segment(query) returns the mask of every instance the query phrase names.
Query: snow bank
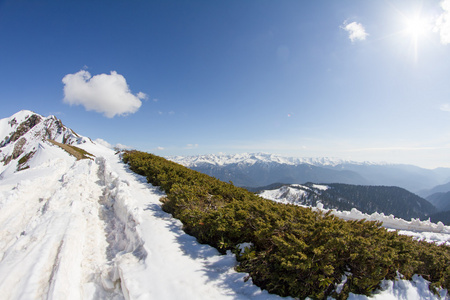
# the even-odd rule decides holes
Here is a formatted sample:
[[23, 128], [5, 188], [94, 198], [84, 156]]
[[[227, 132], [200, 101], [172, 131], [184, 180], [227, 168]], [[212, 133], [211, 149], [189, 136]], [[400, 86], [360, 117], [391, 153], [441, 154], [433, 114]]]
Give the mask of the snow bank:
[[[370, 214], [363, 213], [354, 208], [350, 211], [341, 211], [333, 209], [329, 210], [324, 208], [322, 203], [318, 202], [316, 207], [310, 207], [314, 210], [320, 210], [325, 212], [330, 211], [334, 215], [345, 220], [358, 220], [365, 219], [369, 221], [378, 221], [383, 223], [383, 227], [399, 230], [422, 232], [429, 232], [446, 234], [450, 234], [450, 226], [445, 226], [442, 222], [434, 223], [429, 220], [422, 221], [418, 219], [413, 218], [409, 221], [389, 215], [377, 212]], [[298, 205], [304, 207], [309, 207], [311, 206], [300, 205], [294, 201], [305, 191], [293, 189], [288, 186], [283, 186], [282, 188], [275, 190], [266, 190], [258, 195], [264, 198], [273, 201], [286, 204], [286, 203]], [[325, 189], [326, 185], [321, 187]]]
[[369, 214], [363, 213], [358, 210], [354, 208], [350, 211], [345, 211], [331, 210], [332, 214], [346, 220], [358, 220], [365, 219], [371, 221], [379, 221], [383, 223], [383, 227], [399, 230], [404, 230], [422, 232], [430, 232], [450, 234], [450, 226], [446, 226], [441, 222], [436, 223], [432, 223], [430, 220], [422, 221], [420, 219], [416, 219], [412, 218], [410, 222], [400, 218], [396, 218], [392, 215], [387, 216], [383, 213], [377, 213]]
[[123, 269], [121, 265], [141, 263], [147, 257], [147, 253], [143, 246], [144, 242], [141, 237], [142, 235], [137, 227], [139, 223], [139, 210], [130, 205], [131, 198], [127, 188], [128, 182], [120, 179], [116, 173], [111, 170], [105, 158], [99, 156], [95, 161], [99, 166], [98, 174], [104, 188], [101, 202], [104, 208], [102, 218], [105, 220], [108, 234], [107, 239], [109, 243], [108, 256], [113, 258], [113, 264], [107, 271], [103, 273], [102, 280], [103, 287], [108, 290], [113, 290], [119, 282], [125, 299], [130, 299], [129, 287], [127, 287], [127, 281], [123, 274]]

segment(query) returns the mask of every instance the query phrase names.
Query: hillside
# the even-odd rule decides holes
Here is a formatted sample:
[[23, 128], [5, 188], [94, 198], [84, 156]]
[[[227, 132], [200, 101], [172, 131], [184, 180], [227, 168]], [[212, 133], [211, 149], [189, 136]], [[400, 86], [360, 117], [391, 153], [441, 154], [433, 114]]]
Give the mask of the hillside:
[[383, 213], [408, 220], [412, 218], [419, 218], [423, 220], [427, 219], [430, 215], [436, 212], [436, 208], [427, 201], [412, 193], [404, 189], [396, 187], [378, 186], [367, 186], [340, 184], [333, 184], [319, 185], [311, 183], [301, 185], [285, 185], [275, 189], [260, 191], [258, 194], [265, 198], [275, 200], [284, 200], [290, 203], [311, 206], [316, 206], [318, 202], [322, 203], [325, 209], [349, 210], [355, 208], [364, 213], [371, 214], [375, 212]]
[[450, 210], [450, 192], [437, 192], [425, 198], [431, 203], [440, 211], [445, 211]]

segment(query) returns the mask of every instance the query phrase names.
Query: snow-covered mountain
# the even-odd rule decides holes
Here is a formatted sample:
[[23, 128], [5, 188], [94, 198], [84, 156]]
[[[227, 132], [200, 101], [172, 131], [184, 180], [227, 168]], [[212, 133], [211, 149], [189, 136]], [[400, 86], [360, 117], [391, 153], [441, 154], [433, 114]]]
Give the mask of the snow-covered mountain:
[[315, 166], [335, 166], [347, 163], [351, 164], [372, 165], [372, 162], [362, 162], [348, 161], [336, 158], [325, 157], [319, 158], [309, 158], [287, 157], [279, 155], [266, 153], [241, 153], [243, 154], [224, 155], [226, 154], [220, 155], [212, 154], [192, 156], [170, 156], [168, 159], [188, 167], [198, 167], [204, 165], [209, 165], [222, 166], [234, 164], [250, 166], [256, 164], [266, 163], [267, 164], [275, 163], [296, 166], [296, 165], [307, 164]]
[[166, 158], [182, 165], [225, 181], [231, 181], [238, 186], [251, 187], [263, 187], [274, 183], [295, 184], [302, 184], [308, 182], [337, 183], [367, 185], [379, 185], [398, 186], [414, 192], [432, 187], [450, 181], [450, 169], [442, 168], [435, 170], [431, 170], [409, 165], [350, 161], [333, 158], [305, 158], [285, 157], [273, 154], [259, 153], [243, 153], [245, 154], [226, 155], [171, 156]]
[[[115, 151], [78, 134], [63, 125], [61, 121], [52, 116], [46, 118], [30, 111], [22, 111], [0, 121], [0, 248], [0, 294], [2, 299], [226, 299], [282, 299], [253, 285], [245, 273], [237, 273], [234, 269], [237, 263], [233, 254], [221, 255], [216, 249], [198, 243], [195, 238], [184, 233], [180, 222], [161, 210], [160, 198], [164, 196], [159, 189], [148, 184], [145, 178], [131, 172]], [[403, 280], [383, 282], [383, 289], [370, 299], [420, 299], [438, 299], [428, 288], [427, 281], [416, 275], [412, 282]], [[402, 234], [415, 234], [418, 238], [446, 242], [450, 240], [449, 234], [432, 229], [438, 226], [433, 223], [428, 231], [406, 231]], [[351, 294], [349, 299], [369, 299], [365, 296]], [[77, 158], [71, 150], [87, 154]], [[440, 294], [447, 298], [445, 290]]]
[[53, 150], [47, 150], [52, 144], [49, 140], [62, 144], [77, 145], [89, 142], [93, 143], [87, 138], [81, 137], [72, 130], [64, 126], [61, 121], [54, 116], [44, 117], [28, 110], [23, 110], [8, 118], [0, 119], [0, 178], [4, 175], [28, 168], [39, 162], [35, 158], [52, 155]]

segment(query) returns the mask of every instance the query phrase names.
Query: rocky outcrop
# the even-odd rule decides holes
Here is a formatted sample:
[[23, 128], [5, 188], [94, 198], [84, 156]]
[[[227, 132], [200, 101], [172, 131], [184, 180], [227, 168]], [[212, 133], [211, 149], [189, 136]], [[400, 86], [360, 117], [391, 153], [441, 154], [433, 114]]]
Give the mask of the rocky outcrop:
[[11, 160], [16, 159], [22, 155], [24, 151], [23, 148], [23, 147], [26, 143], [26, 139], [22, 137], [22, 138], [17, 141], [14, 145], [14, 148], [11, 155], [5, 156], [3, 160], [4, 165], [8, 165]]
[[17, 140], [31, 129], [42, 121], [42, 117], [38, 116], [39, 115], [34, 114], [20, 124], [16, 131], [14, 132], [13, 133], [9, 139], [9, 142], [13, 142]]

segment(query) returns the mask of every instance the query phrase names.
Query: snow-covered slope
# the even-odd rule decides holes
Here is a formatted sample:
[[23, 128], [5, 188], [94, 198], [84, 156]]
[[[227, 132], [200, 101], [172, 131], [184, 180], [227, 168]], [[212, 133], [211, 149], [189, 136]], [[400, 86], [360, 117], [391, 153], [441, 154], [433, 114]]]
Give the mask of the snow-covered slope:
[[[131, 172], [114, 151], [74, 134], [73, 141], [77, 146], [94, 155], [94, 159], [77, 160], [59, 147], [40, 138], [23, 135], [35, 153], [27, 168], [4, 173], [0, 181], [0, 298], [5, 299], [216, 299], [278, 299], [282, 297], [269, 294], [253, 285], [251, 280], [243, 281], [247, 274], [234, 272], [236, 261], [232, 254], [221, 255], [213, 248], [200, 244], [192, 237], [183, 232], [181, 223], [161, 210], [159, 198], [164, 195], [156, 188], [147, 183], [145, 178]], [[416, 275], [413, 282], [400, 280], [396, 282], [389, 281], [383, 282], [384, 290], [378, 293], [371, 299], [438, 299], [428, 289], [426, 280]], [[10, 136], [12, 126], [7, 122], [15, 118], [10, 118], [5, 122], [1, 119], [2, 129], [5, 123], [11, 126], [4, 131]], [[351, 295], [349, 299], [369, 299], [365, 296]], [[16, 116], [19, 125], [27, 119]], [[65, 141], [56, 134], [56, 141]], [[11, 139], [5, 146], [15, 142]], [[42, 118], [41, 123], [51, 118]]]
[[[94, 155], [95, 159], [77, 160], [59, 147], [47, 142], [35, 133], [42, 133], [34, 125], [28, 131], [29, 135], [25, 134], [21, 136], [27, 138], [27, 147], [35, 152], [28, 168], [4, 173], [0, 181], [0, 294], [2, 299], [277, 299], [281, 297], [260, 290], [249, 281], [244, 281], [246, 274], [234, 272], [236, 261], [233, 255], [220, 255], [214, 248], [198, 244], [194, 238], [183, 233], [181, 223], [161, 210], [159, 199], [163, 194], [146, 182], [145, 178], [130, 172], [113, 150], [94, 143], [83, 137], [75, 136], [74, 142], [84, 141], [76, 145]], [[7, 124], [12, 128], [6, 131], [8, 135], [30, 119], [32, 112], [20, 112], [0, 124]], [[62, 138], [49, 129], [52, 138], [62, 142]], [[38, 122], [52, 126], [51, 117]], [[16, 119], [18, 124], [11, 127], [8, 121]], [[14, 145], [16, 140], [10, 139], [5, 145]]]

